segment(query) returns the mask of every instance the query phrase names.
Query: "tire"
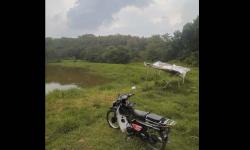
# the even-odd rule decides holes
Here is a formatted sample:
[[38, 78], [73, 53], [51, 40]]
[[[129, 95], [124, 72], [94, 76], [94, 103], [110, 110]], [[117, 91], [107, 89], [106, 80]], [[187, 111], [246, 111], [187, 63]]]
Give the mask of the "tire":
[[116, 116], [116, 112], [112, 111], [114, 110], [109, 110], [107, 113], [106, 118], [108, 123], [110, 127], [115, 129], [119, 129], [119, 127]]
[[165, 150], [166, 148], [167, 141], [164, 141], [162, 144], [161, 150]]
[[153, 149], [151, 150], [165, 150], [166, 148], [167, 141], [163, 141], [162, 143], [157, 143], [157, 145], [155, 144], [150, 144], [149, 142], [149, 146]]
[[[156, 140], [152, 140], [155, 141], [155, 143], [153, 142], [154, 143], [150, 142], [149, 141], [149, 145], [152, 149], [153, 150], [165, 150], [166, 149], [166, 145], [168, 140], [168, 137], [165, 137], [167, 138], [160, 140], [162, 141], [158, 141], [156, 142]], [[162, 139], [162, 136], [159, 136], [162, 134], [158, 132], [156, 132], [154, 133], [155, 137], [161, 137]]]
[[164, 139], [163, 140], [161, 150], [165, 150], [166, 149], [166, 145], [168, 141], [168, 136]]

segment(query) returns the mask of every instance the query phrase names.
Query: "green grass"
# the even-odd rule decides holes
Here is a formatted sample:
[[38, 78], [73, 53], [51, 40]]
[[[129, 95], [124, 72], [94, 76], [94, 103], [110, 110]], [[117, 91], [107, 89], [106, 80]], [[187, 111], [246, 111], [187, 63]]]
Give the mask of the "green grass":
[[[50, 63], [49, 66], [58, 65], [66, 67], [73, 67], [82, 68], [90, 73], [106, 78], [108, 82], [102, 83], [98, 85], [64, 91], [55, 90], [46, 96], [46, 149], [50, 150], [134, 150], [147, 149], [144, 143], [138, 139], [134, 139], [127, 142], [125, 139], [125, 135], [118, 130], [113, 129], [109, 127], [106, 121], [106, 113], [109, 108], [116, 97], [118, 93], [124, 93], [129, 92], [132, 85], [137, 85], [136, 95], [129, 100], [137, 103], [136, 109], [140, 109], [145, 111], [149, 111], [171, 118], [177, 122], [170, 135], [170, 142], [167, 146], [167, 150], [198, 150], [199, 146], [199, 103], [198, 99], [199, 87], [199, 72], [198, 68], [191, 68], [191, 72], [188, 73], [185, 82], [178, 87], [179, 78], [170, 75], [162, 71], [144, 68], [143, 63], [119, 64], [92, 63], [81, 61], [74, 62], [72, 61], [63, 61], [59, 63]], [[164, 88], [166, 82], [170, 83]], [[89, 79], [95, 80], [93, 77]]]

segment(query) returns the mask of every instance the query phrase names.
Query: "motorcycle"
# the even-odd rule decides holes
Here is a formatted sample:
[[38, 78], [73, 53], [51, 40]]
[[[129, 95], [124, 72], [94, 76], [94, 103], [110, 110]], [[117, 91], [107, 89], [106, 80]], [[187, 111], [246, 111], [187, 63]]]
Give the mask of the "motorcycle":
[[110, 109], [107, 113], [107, 121], [110, 127], [115, 129], [119, 129], [124, 133], [126, 133], [128, 137], [136, 136], [140, 138], [144, 141], [148, 143], [152, 148], [153, 149], [165, 150], [166, 145], [168, 141], [170, 130], [176, 123], [175, 121], [150, 112], [141, 111], [141, 110], [134, 109], [135, 103], [129, 101], [128, 99], [135, 94], [127, 93], [129, 94], [124, 94], [118, 95], [118, 98], [113, 103], [111, 108], [110, 106]]

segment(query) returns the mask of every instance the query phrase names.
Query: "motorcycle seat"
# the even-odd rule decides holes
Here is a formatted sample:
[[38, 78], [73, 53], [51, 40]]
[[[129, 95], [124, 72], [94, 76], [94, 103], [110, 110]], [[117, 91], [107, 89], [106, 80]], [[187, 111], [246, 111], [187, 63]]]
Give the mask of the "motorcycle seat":
[[166, 121], [164, 120], [166, 119], [162, 116], [159, 116], [159, 115], [152, 113], [148, 113], [150, 114], [146, 115], [146, 120], [147, 120], [158, 123]]
[[135, 118], [136, 118], [142, 121], [148, 121], [158, 123], [163, 123], [166, 119], [162, 116], [152, 113], [139, 110], [136, 110], [135, 108], [134, 113]]
[[136, 110], [135, 108], [134, 113], [135, 117], [139, 119], [139, 120], [143, 120], [144, 121], [146, 117], [149, 113], [149, 112], [142, 111], [140, 110]]

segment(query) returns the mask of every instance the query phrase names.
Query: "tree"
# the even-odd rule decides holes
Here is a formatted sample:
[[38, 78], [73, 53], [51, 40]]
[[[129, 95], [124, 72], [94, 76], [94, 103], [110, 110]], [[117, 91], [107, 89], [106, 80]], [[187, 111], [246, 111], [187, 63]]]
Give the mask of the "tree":
[[164, 61], [177, 60], [183, 61], [189, 64], [198, 64], [199, 48], [199, 16], [191, 22], [184, 25], [182, 30], [175, 31], [172, 36], [168, 33], [161, 35], [154, 35], [150, 37], [142, 37], [127, 35], [120, 35], [120, 34], [105, 36], [96, 36], [92, 34], [87, 34], [80, 36], [76, 38], [46, 38], [46, 61], [60, 59], [64, 59], [73, 58], [86, 60], [92, 62], [120, 63], [127, 63], [131, 61], [143, 61], [147, 60], [152, 61], [160, 60]]
[[130, 57], [128, 53], [128, 50], [123, 47], [116, 47], [110, 46], [112, 47], [108, 47], [106, 51], [103, 55], [104, 59], [105, 62], [112, 63], [128, 63], [130, 61]]

